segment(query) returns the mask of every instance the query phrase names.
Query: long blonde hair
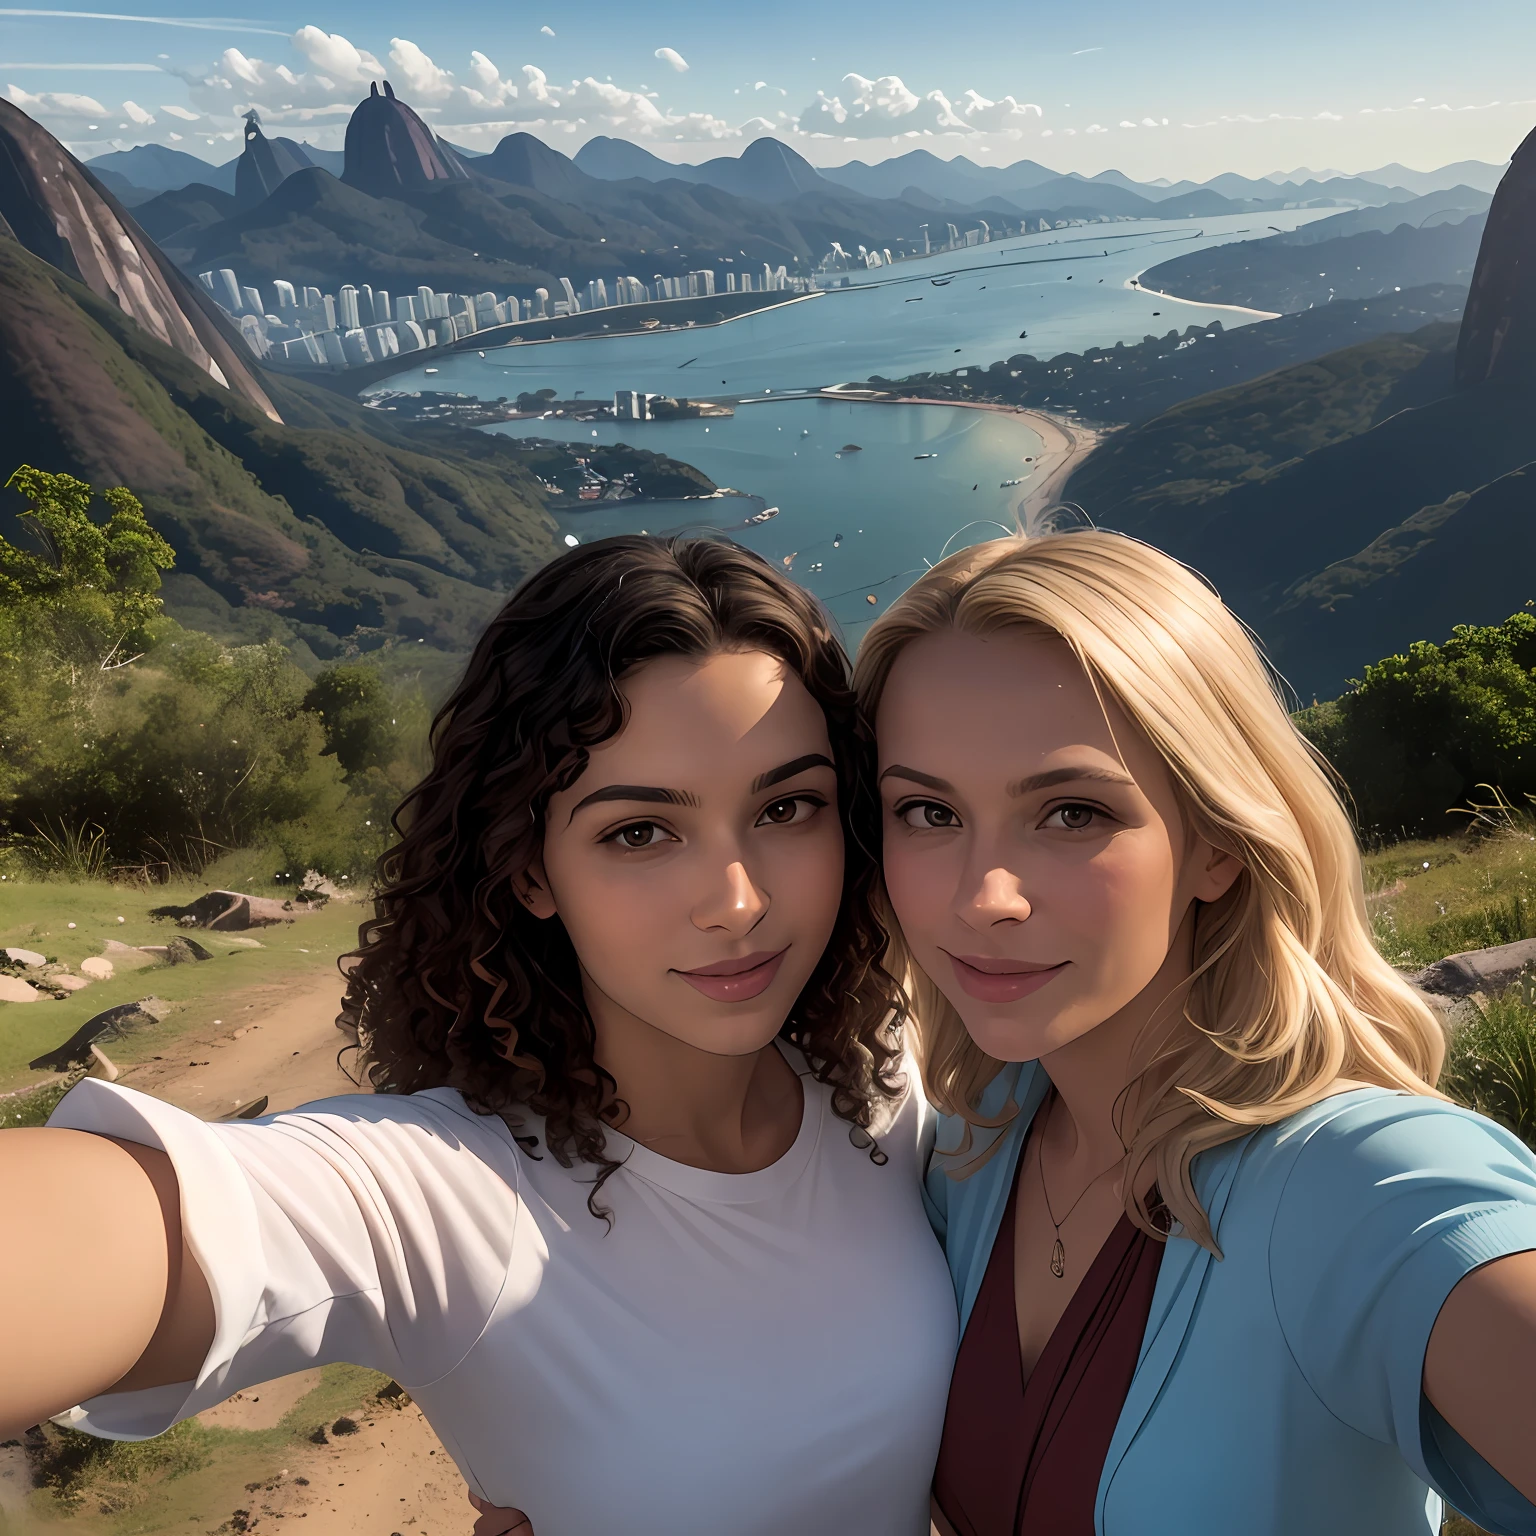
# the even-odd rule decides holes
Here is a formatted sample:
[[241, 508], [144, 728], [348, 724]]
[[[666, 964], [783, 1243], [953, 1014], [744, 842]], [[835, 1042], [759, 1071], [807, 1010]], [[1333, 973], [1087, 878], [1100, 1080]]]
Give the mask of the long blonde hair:
[[[902, 648], [921, 636], [953, 630], [977, 636], [1018, 629], [1052, 632], [1067, 642], [1093, 684], [1142, 730], [1168, 767], [1190, 825], [1210, 843], [1236, 856], [1244, 870], [1224, 897], [1197, 907], [1193, 979], [1183, 1008], [1185, 1021], [1140, 1073], [1121, 1134], [1128, 1148], [1127, 1211], [1144, 1230], [1157, 1231], [1135, 1187], [1150, 1160], [1164, 1201], [1187, 1235], [1219, 1252], [1189, 1172], [1195, 1154], [1287, 1117], [1324, 1097], [1340, 1077], [1433, 1096], [1446, 1045], [1437, 1017], [1374, 948], [1366, 913], [1358, 846], [1330, 769], [1291, 723], [1276, 680], [1241, 623], [1193, 572], [1145, 543], [1104, 530], [1003, 538], [956, 554], [927, 572], [870, 629], [858, 653], [855, 684], [871, 720]], [[968, 1150], [972, 1126], [999, 1126], [1017, 1110], [989, 1119], [977, 1109], [982, 1092], [1003, 1066], [971, 1041], [957, 1012], [912, 960], [892, 913], [893, 969], [905, 962], [924, 1083], [934, 1104], [967, 1122], [959, 1153]]]

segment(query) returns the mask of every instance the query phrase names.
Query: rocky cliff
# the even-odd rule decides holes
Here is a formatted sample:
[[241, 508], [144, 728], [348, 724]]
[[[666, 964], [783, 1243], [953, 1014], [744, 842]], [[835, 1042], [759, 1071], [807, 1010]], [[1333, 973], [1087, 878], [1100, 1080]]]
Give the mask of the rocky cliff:
[[1493, 198], [1476, 263], [1457, 348], [1456, 383], [1463, 387], [1495, 378], [1536, 378], [1536, 131], [1532, 131], [1517, 150]]
[[377, 82], [370, 88], [370, 96], [359, 104], [348, 123], [345, 138], [345, 165], [342, 181], [373, 196], [387, 196], [400, 191], [412, 191], [469, 179], [469, 174], [459, 156], [438, 140], [414, 110], [397, 99], [388, 80], [381, 91]]
[[256, 115], [253, 111], [247, 116], [244, 137], [244, 149], [236, 165], [235, 180], [235, 196], [237, 208], [244, 210], [257, 206], [291, 175], [313, 163], [299, 145], [285, 139], [268, 139], [261, 129]]
[[182, 354], [210, 378], [278, 422], [279, 414], [246, 358], [246, 348], [214, 308], [156, 246], [112, 194], [50, 134], [12, 104], [0, 100], [0, 238], [10, 237], [35, 255], [115, 305], [154, 338]]

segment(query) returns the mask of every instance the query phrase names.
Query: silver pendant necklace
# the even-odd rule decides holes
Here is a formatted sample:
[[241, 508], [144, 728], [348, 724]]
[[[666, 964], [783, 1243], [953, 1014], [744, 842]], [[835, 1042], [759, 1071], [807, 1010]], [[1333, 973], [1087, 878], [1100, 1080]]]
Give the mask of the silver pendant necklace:
[[[1058, 1279], [1065, 1278], [1065, 1249], [1061, 1234], [1061, 1228], [1088, 1192], [1108, 1173], [1121, 1164], [1124, 1158], [1118, 1158], [1092, 1178], [1060, 1219], [1055, 1218], [1045, 1178], [1043, 1156], [1046, 1124], [1042, 1124], [1037, 1149], [1037, 1163], [1043, 1198], [1056, 1235], [1049, 1259], [1050, 1272]], [[1055, 1101], [1054, 1097], [1050, 1103], [1053, 1110]]]

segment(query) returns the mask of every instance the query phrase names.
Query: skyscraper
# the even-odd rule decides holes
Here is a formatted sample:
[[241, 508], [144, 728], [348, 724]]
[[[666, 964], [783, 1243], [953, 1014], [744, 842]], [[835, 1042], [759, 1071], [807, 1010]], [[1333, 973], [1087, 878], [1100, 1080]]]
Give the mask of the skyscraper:
[[265, 312], [264, 304], [258, 289], [254, 286], [247, 285], [242, 287], [241, 293], [245, 309], [251, 314], [257, 316], [263, 316]]
[[573, 286], [569, 277], [561, 276], [558, 281], [563, 297], [568, 307], [568, 312], [577, 312], [580, 306]]
[[352, 285], [348, 284], [341, 287], [336, 308], [339, 323], [346, 332], [358, 329], [360, 322], [358, 299], [358, 290]]
[[239, 283], [232, 269], [218, 269], [214, 276], [213, 294], [217, 301], [231, 314], [238, 315], [244, 307]]
[[382, 324], [390, 322], [394, 317], [392, 310], [390, 293], [386, 290], [375, 290], [374, 299], [374, 316], [376, 321]]
[[286, 320], [290, 318], [290, 313], [297, 308], [297, 298], [293, 284], [285, 280], [275, 280], [273, 284], [278, 315]]
[[546, 318], [549, 314], [549, 305], [550, 295], [546, 288], [540, 287], [535, 289], [532, 305], [530, 318]]

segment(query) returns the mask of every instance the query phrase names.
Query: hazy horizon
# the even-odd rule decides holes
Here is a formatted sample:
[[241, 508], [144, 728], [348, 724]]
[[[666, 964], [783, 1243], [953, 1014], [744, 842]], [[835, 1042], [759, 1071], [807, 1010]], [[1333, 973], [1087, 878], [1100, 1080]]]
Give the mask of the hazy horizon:
[[1257, 177], [1302, 166], [1358, 172], [1394, 162], [1429, 171], [1461, 159], [1503, 164], [1536, 119], [1536, 8], [1517, 0], [1487, 0], [1474, 24], [1447, 28], [1442, 11], [1407, 14], [1378, 0], [1341, 8], [1296, 0], [1278, 28], [1272, 13], [1182, 0], [1153, 21], [1126, 0], [1087, 0], [1064, 14], [1023, 15], [1003, 0], [978, 0], [960, 18], [936, 27], [931, 9], [897, 0], [870, 17], [794, 1], [740, 15], [692, 0], [670, 5], [664, 16], [602, 0], [575, 16], [549, 4], [514, 15], [476, 4], [430, 14], [400, 0], [281, 4], [262, 18], [209, 16], [178, 0], [157, 15], [0, 7], [0, 87], [83, 158], [141, 143], [162, 143], [219, 164], [239, 152], [240, 114], [255, 105], [268, 131], [339, 149], [347, 117], [372, 82], [387, 76], [441, 136], [480, 151], [522, 128], [569, 154], [598, 134], [630, 139], [666, 159], [694, 164], [771, 132], [819, 166], [888, 159], [914, 148], [1000, 165], [1031, 158], [1064, 173], [1118, 170], [1137, 180], [1205, 180], [1226, 170]]

